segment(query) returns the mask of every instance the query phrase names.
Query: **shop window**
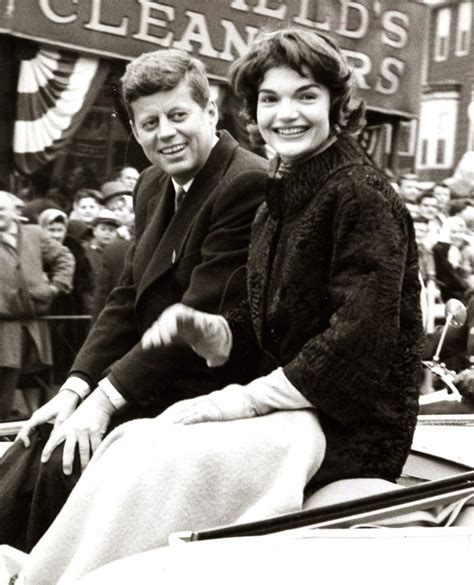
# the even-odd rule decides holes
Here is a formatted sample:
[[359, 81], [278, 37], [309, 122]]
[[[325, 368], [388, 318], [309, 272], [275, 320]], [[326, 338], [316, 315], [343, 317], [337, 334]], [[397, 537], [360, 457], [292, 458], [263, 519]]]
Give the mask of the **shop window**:
[[423, 167], [427, 165], [428, 145], [428, 140], [425, 139], [421, 141], [421, 144], [420, 163]]
[[442, 8], [437, 13], [436, 30], [434, 54], [434, 61], [442, 61], [447, 59], [449, 48], [449, 40], [451, 17], [451, 10], [448, 8]]
[[437, 93], [424, 98], [421, 105], [419, 127], [417, 162], [417, 167], [421, 169], [449, 169], [453, 166], [459, 98], [457, 91], [446, 91]]
[[461, 56], [466, 55], [469, 53], [471, 37], [472, 19], [472, 1], [465, 1], [460, 3], [458, 10], [458, 18], [456, 40], [456, 50], [455, 48], [456, 55]]
[[436, 143], [436, 164], [439, 165], [443, 165], [445, 161], [446, 149], [446, 140], [442, 139], [438, 139]]
[[398, 154], [402, 155], [411, 156], [415, 155], [415, 147], [416, 125], [416, 120], [400, 122], [399, 145]]

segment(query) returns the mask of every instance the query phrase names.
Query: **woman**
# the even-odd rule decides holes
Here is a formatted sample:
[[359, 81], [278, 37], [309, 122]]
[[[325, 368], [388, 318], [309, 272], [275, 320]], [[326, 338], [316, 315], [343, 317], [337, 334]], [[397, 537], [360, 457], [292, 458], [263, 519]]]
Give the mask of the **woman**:
[[[50, 208], [44, 210], [38, 217], [38, 223], [42, 229], [49, 233], [51, 237], [68, 248], [75, 260], [75, 267], [72, 292], [67, 295], [61, 294], [55, 298], [50, 311], [51, 315], [88, 315], [91, 311], [91, 298], [93, 291], [93, 284], [92, 269], [83, 246], [79, 240], [68, 233], [68, 216], [61, 210]], [[89, 321], [81, 319], [75, 320], [68, 319], [54, 321], [51, 326], [54, 361], [54, 384], [61, 384], [66, 377], [77, 353], [85, 340], [89, 327]]]
[[248, 300], [227, 316], [208, 315], [180, 305], [170, 307], [144, 336], [143, 347], [172, 343], [189, 343], [213, 368], [241, 362], [249, 383], [235, 384], [204, 397], [175, 404], [154, 420], [128, 422], [107, 437], [54, 524], [32, 553], [24, 575], [27, 583], [67, 582], [115, 558], [163, 545], [171, 531], [193, 530], [302, 509], [303, 495], [339, 478], [374, 477], [395, 481], [407, 457], [417, 416], [417, 390], [422, 332], [416, 247], [410, 216], [381, 171], [376, 170], [349, 134], [362, 126], [362, 105], [353, 100], [349, 69], [339, 49], [329, 40], [315, 32], [287, 29], [264, 35], [231, 70], [231, 82], [237, 94], [243, 98], [247, 115], [277, 155], [264, 202], [255, 220], [248, 266]]

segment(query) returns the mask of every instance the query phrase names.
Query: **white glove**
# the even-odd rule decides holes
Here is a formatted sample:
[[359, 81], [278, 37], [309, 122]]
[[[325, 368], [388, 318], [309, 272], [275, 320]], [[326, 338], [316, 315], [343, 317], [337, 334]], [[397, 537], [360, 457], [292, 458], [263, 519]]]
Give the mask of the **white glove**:
[[179, 303], [168, 307], [142, 337], [142, 348], [147, 349], [179, 343], [183, 343], [190, 346], [198, 355], [204, 358], [209, 367], [215, 367], [223, 365], [228, 359], [232, 345], [232, 335], [229, 327], [224, 317], [199, 311]]
[[313, 408], [312, 404], [296, 389], [286, 377], [282, 369], [278, 368], [265, 377], [261, 377], [244, 386], [237, 384], [228, 385], [223, 389], [194, 399], [184, 400], [173, 405], [161, 414], [159, 418], [165, 422], [188, 424], [213, 421], [222, 421], [254, 417], [264, 415], [275, 410], [291, 410], [309, 408]]

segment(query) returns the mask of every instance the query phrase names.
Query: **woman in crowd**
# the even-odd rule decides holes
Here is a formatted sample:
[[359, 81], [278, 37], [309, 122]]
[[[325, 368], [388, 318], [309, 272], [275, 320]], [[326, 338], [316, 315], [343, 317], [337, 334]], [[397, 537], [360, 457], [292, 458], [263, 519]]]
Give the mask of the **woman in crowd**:
[[[50, 311], [51, 315], [89, 315], [91, 311], [91, 299], [94, 285], [91, 265], [81, 242], [76, 238], [68, 233], [68, 227], [69, 219], [64, 211], [52, 208], [47, 208], [38, 217], [38, 223], [42, 229], [49, 233], [51, 237], [68, 248], [75, 260], [75, 267], [72, 292], [67, 295], [61, 294], [55, 298]], [[54, 361], [54, 383], [60, 384], [66, 377], [77, 353], [85, 340], [89, 327], [89, 321], [80, 319], [74, 320], [67, 319], [53, 321], [51, 326]]]
[[417, 416], [420, 354], [422, 334], [416, 245], [410, 216], [381, 171], [375, 168], [351, 136], [363, 126], [363, 105], [353, 97], [350, 71], [341, 52], [331, 40], [313, 31], [286, 29], [262, 35], [231, 70], [231, 82], [236, 94], [242, 98], [249, 121], [256, 125], [265, 142], [277, 153], [266, 191], [266, 199], [255, 218], [248, 267], [248, 300], [224, 318], [177, 305], [170, 307], [144, 336], [144, 348], [171, 343], [189, 343], [213, 368], [241, 362], [249, 383], [234, 384], [200, 398], [177, 403], [155, 419], [135, 421], [116, 428], [102, 444], [56, 521], [32, 552], [21, 577], [26, 584], [65, 583], [109, 561], [166, 544], [170, 533], [181, 530], [197, 530], [301, 509], [304, 496], [335, 480], [359, 477], [397, 479], [408, 454]]

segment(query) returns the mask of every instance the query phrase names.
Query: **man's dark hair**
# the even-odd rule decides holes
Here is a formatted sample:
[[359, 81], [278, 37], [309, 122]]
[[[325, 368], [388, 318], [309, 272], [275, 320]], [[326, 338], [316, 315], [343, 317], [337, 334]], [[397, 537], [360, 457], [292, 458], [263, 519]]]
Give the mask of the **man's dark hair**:
[[81, 200], [85, 198], [91, 198], [95, 199], [98, 203], [102, 203], [102, 193], [99, 191], [94, 189], [82, 188], [77, 191], [74, 196], [74, 203], [78, 203]]
[[164, 49], [142, 54], [127, 65], [125, 72], [121, 79], [122, 85], [122, 94], [130, 119], [133, 120], [133, 113], [131, 105], [138, 98], [150, 95], [162, 91], [170, 91], [185, 79], [189, 85], [192, 98], [203, 108], [207, 107], [210, 97], [209, 85], [203, 63], [186, 52], [176, 49]]

